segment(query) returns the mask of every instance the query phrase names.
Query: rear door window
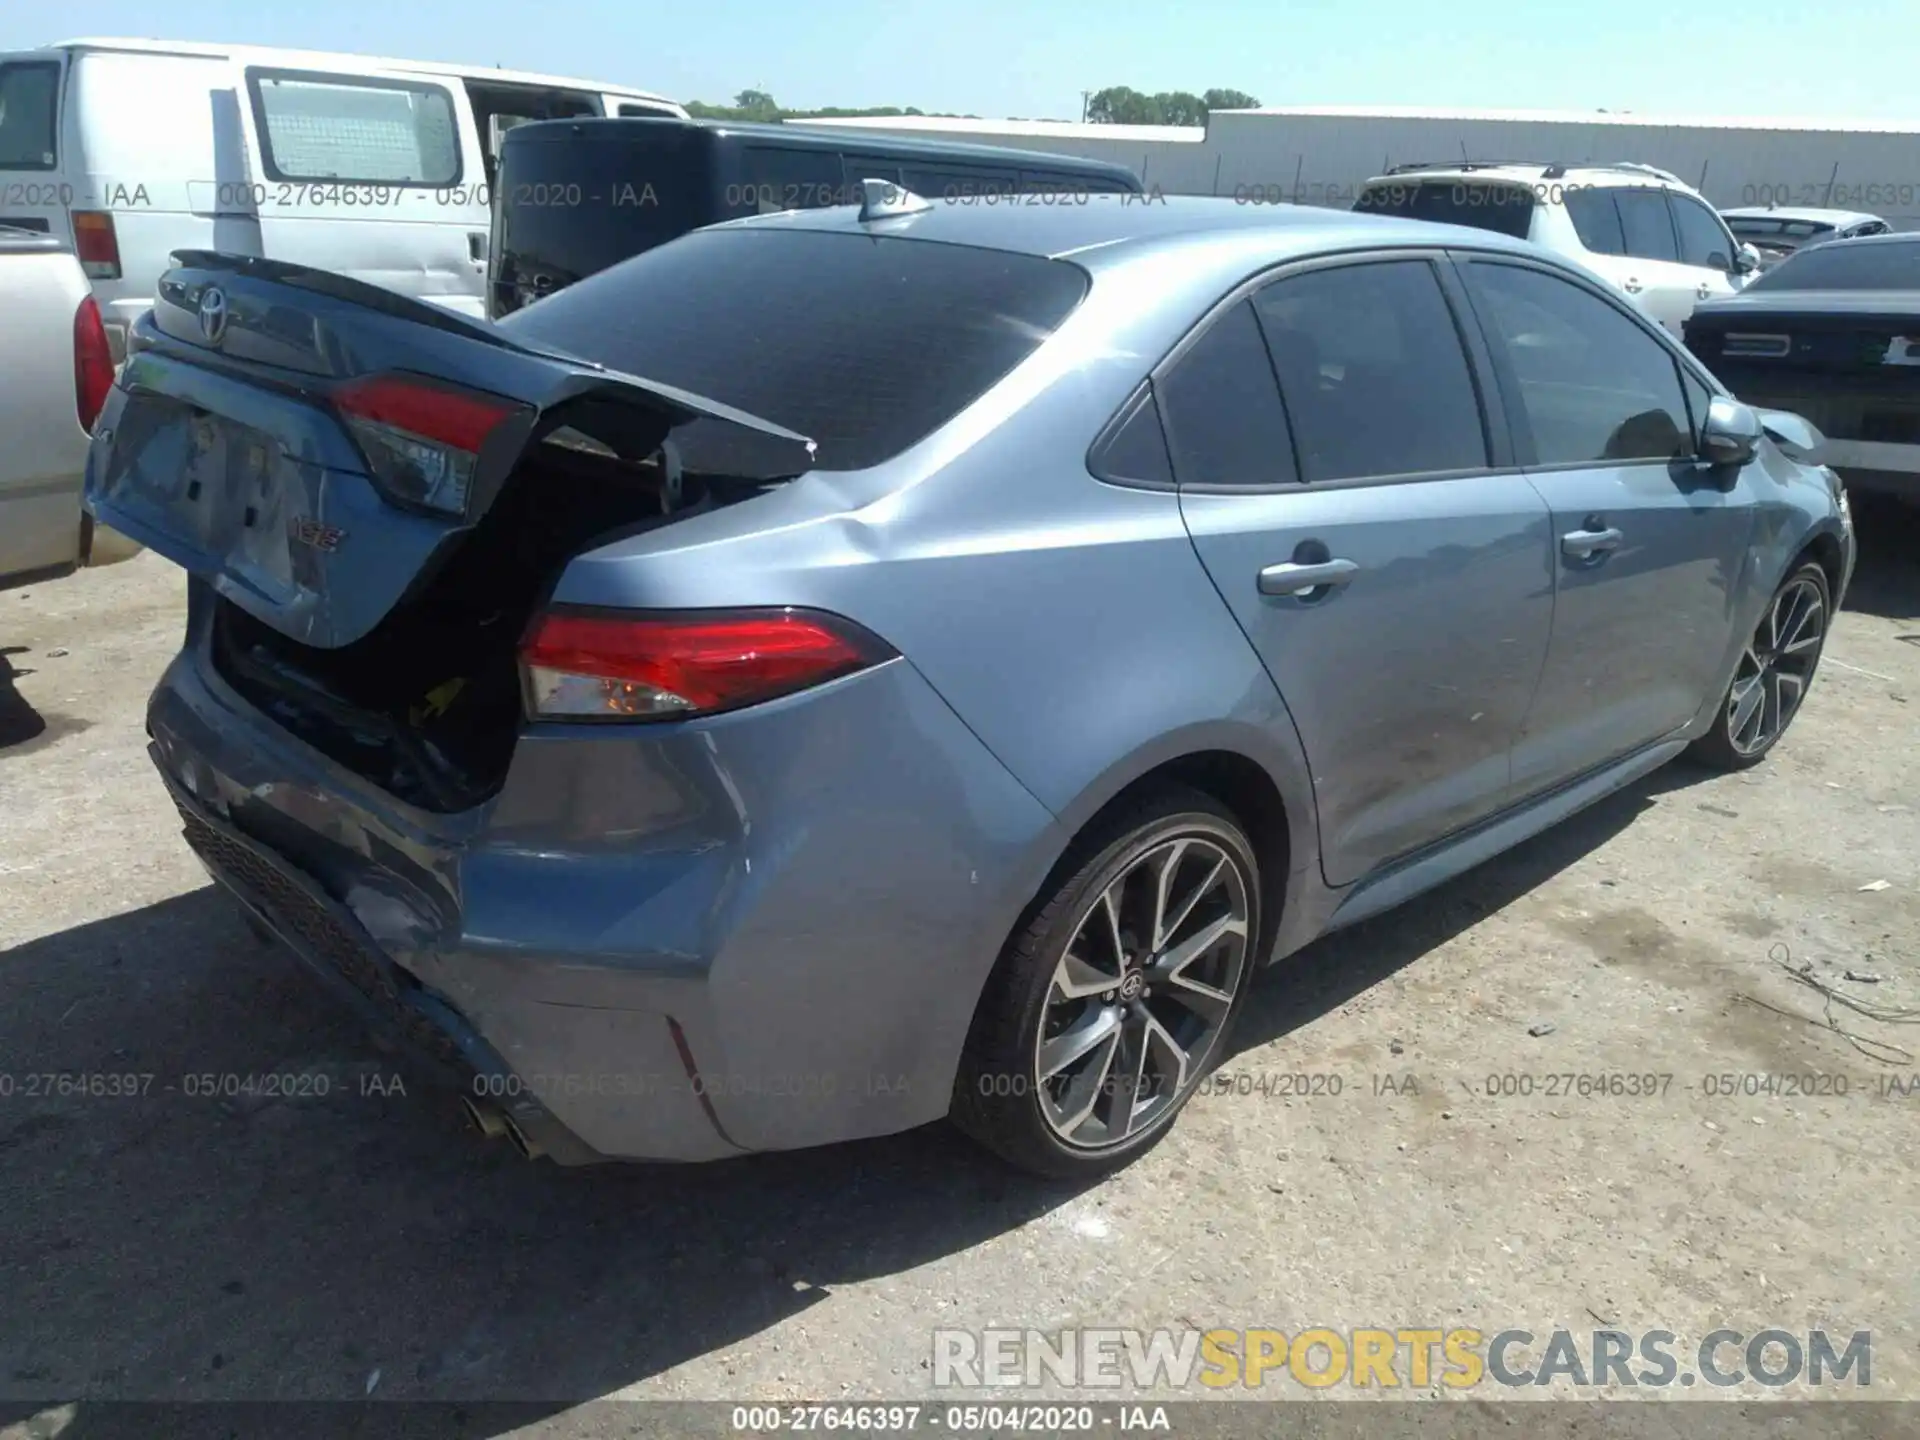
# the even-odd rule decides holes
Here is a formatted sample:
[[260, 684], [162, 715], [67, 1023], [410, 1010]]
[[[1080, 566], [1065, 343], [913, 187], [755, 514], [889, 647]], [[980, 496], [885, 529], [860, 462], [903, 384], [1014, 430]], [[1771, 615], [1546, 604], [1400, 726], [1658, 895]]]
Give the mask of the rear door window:
[[1536, 195], [1526, 186], [1483, 181], [1433, 179], [1408, 181], [1384, 181], [1366, 188], [1353, 207], [1357, 211], [1439, 223], [1466, 226], [1524, 239], [1529, 236]]
[[947, 423], [1038, 349], [1086, 296], [1087, 272], [1066, 262], [1006, 251], [852, 233], [724, 227], [698, 232], [564, 290], [500, 322], [504, 330], [658, 382], [680, 387], [773, 421], [816, 441], [818, 467], [860, 470], [889, 460]]
[[1484, 469], [1489, 462], [1479, 400], [1451, 309], [1428, 262], [1412, 260], [1345, 266], [1284, 278], [1260, 290], [1254, 302], [1292, 423], [1302, 477], [1308, 483], [1406, 474]]
[[1726, 272], [1732, 268], [1731, 242], [1717, 217], [1702, 204], [1683, 195], [1669, 195], [1669, 200], [1679, 240], [1681, 263]]
[[1270, 360], [1249, 302], [1241, 301], [1215, 320], [1153, 386], [1162, 409], [1176, 475], [1182, 486], [1243, 487], [1296, 483], [1299, 479], [1286, 417]]
[[248, 79], [265, 169], [274, 181], [446, 186], [459, 180], [462, 171], [453, 97], [444, 87], [424, 83], [300, 72], [249, 70]]
[[1678, 262], [1679, 252], [1665, 193], [1657, 188], [1621, 188], [1614, 188], [1614, 199], [1620, 215], [1628, 255], [1647, 260]]
[[1619, 213], [1611, 189], [1586, 187], [1567, 190], [1565, 200], [1569, 217], [1582, 244], [1590, 253], [1624, 257], [1628, 252]]
[[1118, 424], [1097, 448], [1090, 461], [1091, 471], [1101, 478], [1123, 483], [1169, 486], [1175, 483], [1163, 423], [1154, 391], [1149, 388], [1136, 397]]
[[34, 62], [0, 64], [0, 170], [45, 171], [56, 167], [56, 140], [60, 67], [57, 62]]

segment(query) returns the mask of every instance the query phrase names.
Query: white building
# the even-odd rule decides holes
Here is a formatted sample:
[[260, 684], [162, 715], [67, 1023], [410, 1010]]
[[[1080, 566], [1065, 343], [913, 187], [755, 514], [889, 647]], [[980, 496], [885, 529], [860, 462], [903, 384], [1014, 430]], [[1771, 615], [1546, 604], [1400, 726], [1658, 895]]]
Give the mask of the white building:
[[1039, 121], [1003, 121], [926, 117], [789, 121], [793, 124], [869, 129], [910, 136], [930, 135], [1117, 161], [1166, 193], [1217, 194], [1241, 199], [1350, 206], [1356, 187], [1394, 164], [1470, 159], [1575, 163], [1634, 161], [1673, 171], [1721, 207], [1773, 204], [1857, 209], [1881, 215], [1900, 229], [1920, 229], [1920, 122], [1805, 120], [1776, 117], [1679, 117], [1620, 112], [1498, 111], [1352, 107], [1270, 107], [1213, 114], [1207, 127], [1125, 126]]

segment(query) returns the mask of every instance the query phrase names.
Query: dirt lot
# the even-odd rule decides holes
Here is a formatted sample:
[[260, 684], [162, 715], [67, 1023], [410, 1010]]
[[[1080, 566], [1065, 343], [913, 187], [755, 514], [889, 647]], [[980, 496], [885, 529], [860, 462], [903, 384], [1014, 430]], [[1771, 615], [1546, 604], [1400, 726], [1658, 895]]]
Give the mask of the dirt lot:
[[[109, 1398], [448, 1398], [540, 1401], [549, 1435], [597, 1434], [606, 1412], [570, 1410], [590, 1398], [927, 1396], [931, 1326], [1177, 1326], [1574, 1328], [1873, 1331], [1873, 1399], [1920, 1399], [1920, 1095], [1867, 1088], [1920, 1075], [1920, 1031], [1832, 1008], [1887, 1064], [1826, 1028], [1822, 998], [1778, 962], [1873, 1005], [1920, 1008], [1920, 528], [1898, 511], [1865, 510], [1866, 559], [1806, 710], [1770, 764], [1735, 778], [1671, 767], [1568, 825], [1379, 921], [1319, 944], [1263, 979], [1225, 1072], [1248, 1075], [1248, 1093], [1199, 1097], [1166, 1143], [1123, 1175], [1078, 1192], [1012, 1178], [939, 1127], [883, 1141], [707, 1168], [559, 1171], [473, 1139], [443, 1101], [359, 1092], [393, 1069], [288, 961], [256, 944], [189, 855], [143, 751], [142, 705], [183, 624], [179, 575], [153, 557], [0, 598], [0, 646], [19, 676], [0, 696], [0, 1074], [0, 1427], [52, 1402]], [[333, 1077], [326, 1100], [190, 1099], [185, 1075], [294, 1070]], [[153, 1074], [142, 1099], [30, 1094], [30, 1075]], [[1546, 1094], [1546, 1075], [1671, 1074], [1654, 1096]], [[1753, 1072], [1849, 1077], [1849, 1095], [1711, 1093]], [[1338, 1076], [1339, 1095], [1262, 1095], [1259, 1076]]]

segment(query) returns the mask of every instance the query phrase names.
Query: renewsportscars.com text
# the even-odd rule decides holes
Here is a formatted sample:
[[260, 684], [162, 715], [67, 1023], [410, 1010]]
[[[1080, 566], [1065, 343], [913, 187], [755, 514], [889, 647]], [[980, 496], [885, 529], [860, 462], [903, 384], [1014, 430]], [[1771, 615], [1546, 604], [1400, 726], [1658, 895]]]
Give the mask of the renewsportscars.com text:
[[1491, 1384], [1507, 1387], [1708, 1387], [1871, 1384], [1871, 1332], [1858, 1331], [1843, 1337], [1812, 1331], [1715, 1329], [1692, 1343], [1669, 1331], [1483, 1329], [1456, 1327], [1307, 1328], [1292, 1334], [1269, 1328], [1125, 1329], [934, 1331], [932, 1365], [935, 1388], [1028, 1387], [1052, 1384], [1075, 1388], [1259, 1388], [1272, 1386], [1466, 1389]]

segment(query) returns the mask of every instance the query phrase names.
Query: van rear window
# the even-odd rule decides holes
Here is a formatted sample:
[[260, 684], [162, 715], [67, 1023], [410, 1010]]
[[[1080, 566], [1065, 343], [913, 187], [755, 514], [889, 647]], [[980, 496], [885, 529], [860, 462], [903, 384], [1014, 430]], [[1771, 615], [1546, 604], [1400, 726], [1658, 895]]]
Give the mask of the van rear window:
[[725, 227], [688, 234], [544, 299], [498, 323], [515, 338], [553, 347], [634, 375], [697, 393], [767, 419], [815, 440], [820, 469], [861, 469], [883, 463], [947, 423], [1043, 345], [1085, 296], [1090, 278], [1078, 266], [1040, 256], [934, 242], [829, 231]]
[[[584, 121], [575, 125], [534, 127], [506, 138], [492, 200], [495, 231], [491, 293], [493, 314], [504, 314], [694, 229], [724, 218], [706, 132], [672, 121], [633, 123]], [[738, 183], [728, 188], [735, 215], [754, 213], [753, 190]], [[765, 193], [770, 200], [785, 191], [770, 180]], [[766, 209], [788, 208], [773, 202]]]
[[1425, 180], [1384, 182], [1367, 187], [1353, 206], [1356, 211], [1475, 228], [1524, 239], [1529, 235], [1535, 196], [1526, 186], [1473, 181]]
[[278, 181], [444, 186], [460, 180], [461, 167], [452, 95], [441, 87], [416, 83], [306, 73], [249, 71], [249, 80], [269, 178]]
[[58, 63], [46, 62], [0, 64], [0, 170], [54, 170], [56, 162], [57, 99], [60, 71]]

